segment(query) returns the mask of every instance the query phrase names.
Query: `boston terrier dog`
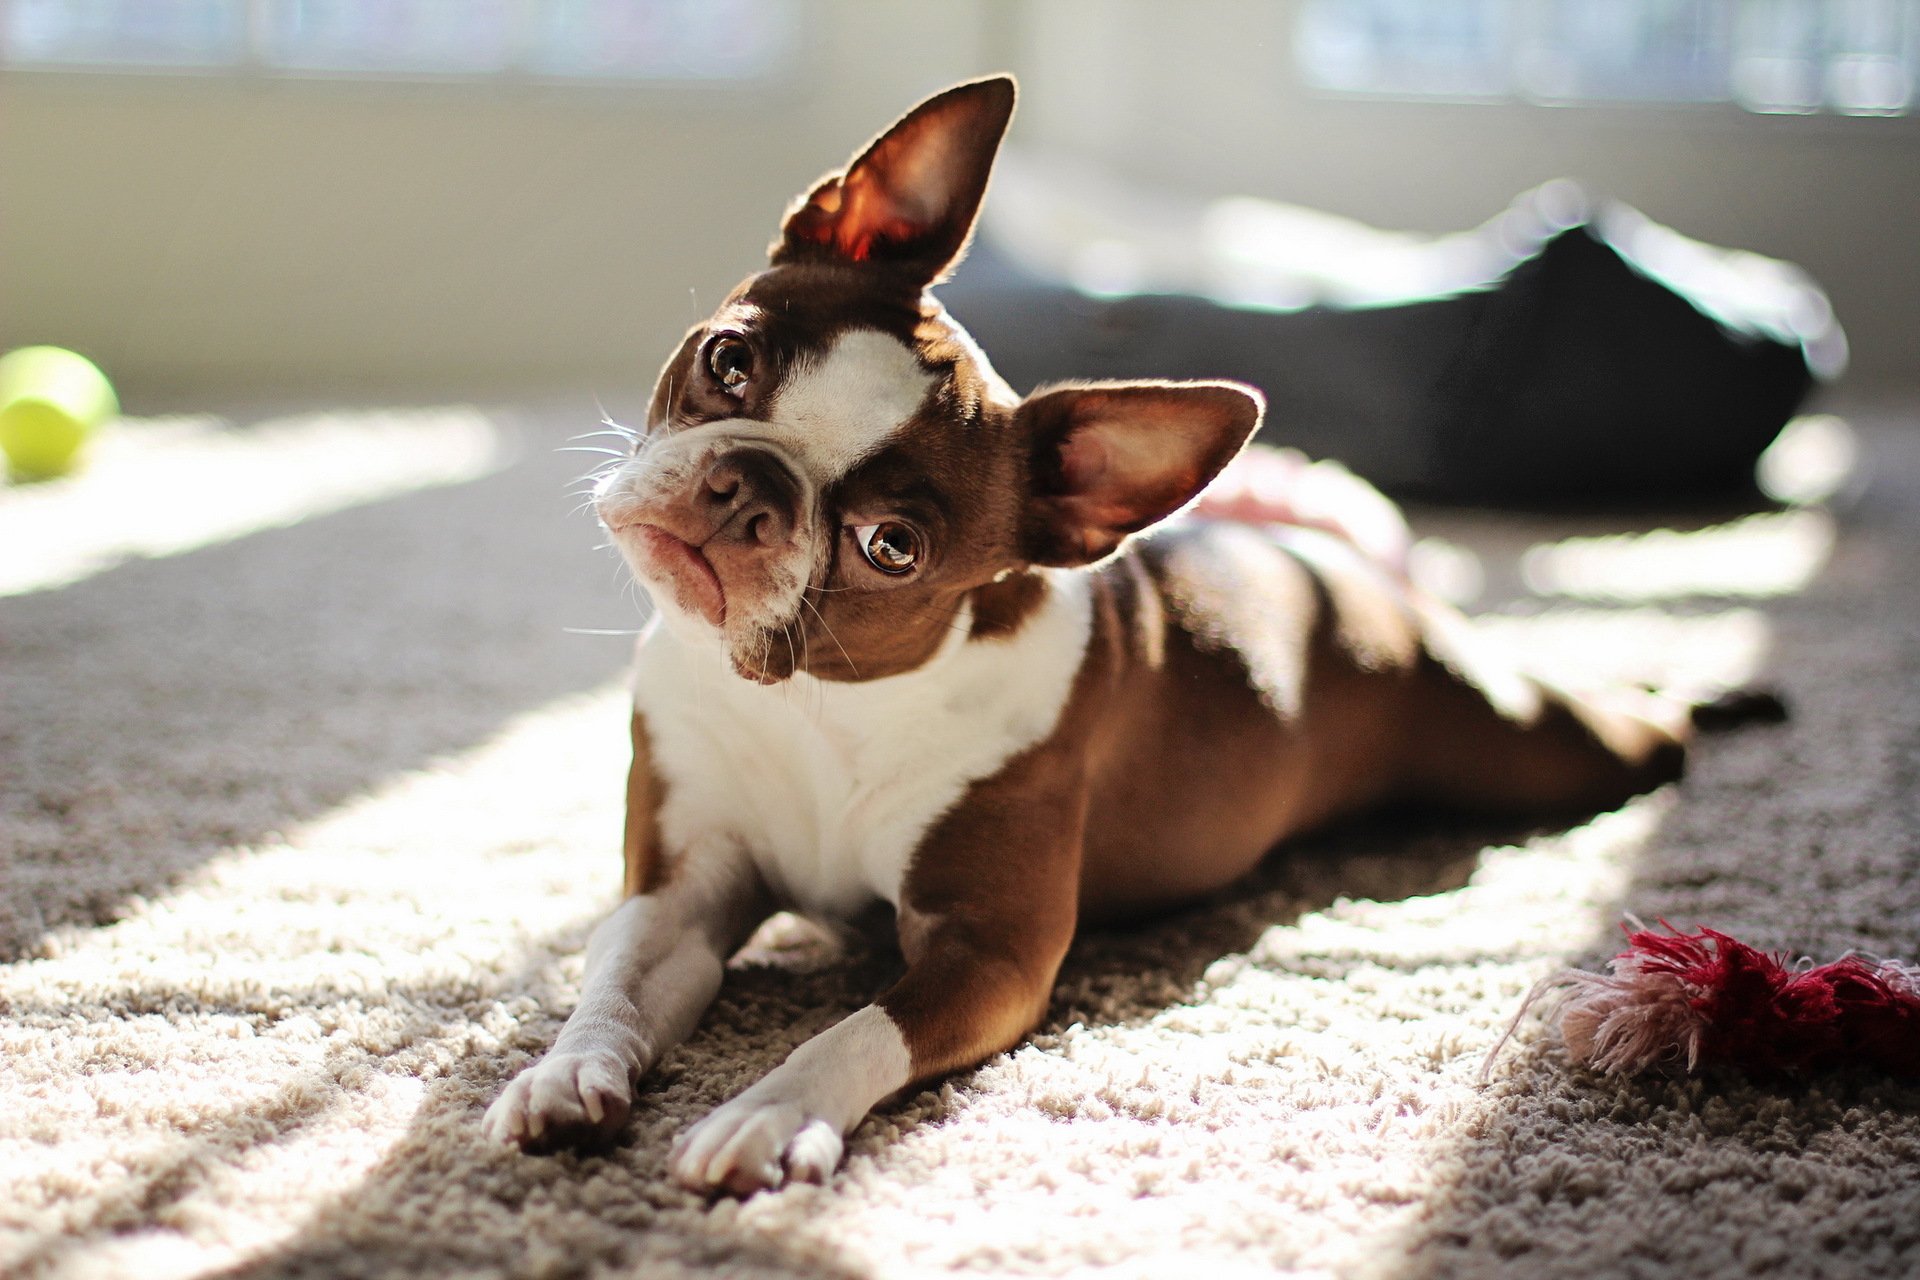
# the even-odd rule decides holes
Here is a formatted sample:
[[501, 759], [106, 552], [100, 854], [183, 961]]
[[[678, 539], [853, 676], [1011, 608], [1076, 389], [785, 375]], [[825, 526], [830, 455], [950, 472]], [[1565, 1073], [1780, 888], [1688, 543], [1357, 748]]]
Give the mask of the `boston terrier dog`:
[[1081, 383], [1016, 395], [929, 291], [962, 256], [1016, 100], [1010, 77], [967, 82], [925, 100], [789, 207], [766, 270], [743, 282], [668, 358], [634, 449], [597, 484], [596, 513], [657, 606], [637, 649], [625, 842], [625, 900], [592, 935], [581, 999], [546, 1057], [513, 1080], [485, 1116], [490, 1137], [532, 1149], [604, 1140], [622, 1128], [643, 1075], [692, 1031], [721, 984], [726, 961], [774, 910], [842, 918], [879, 899], [894, 907], [905, 975], [680, 1137], [671, 1173], [690, 1188], [739, 1194], [832, 1175], [847, 1132], [887, 1096], [1007, 1050], [1038, 1024], [1076, 926], [1158, 913], [1223, 887], [1292, 835], [1381, 802], [1417, 801], [1519, 815], [1601, 810], [1679, 775], [1691, 727], [1687, 705], [1623, 690], [1618, 700], [1574, 698], [1482, 654], [1470, 627], [1338, 529], [1242, 520], [1175, 519], [1242, 450], [1264, 412], [1258, 391], [1226, 382]]

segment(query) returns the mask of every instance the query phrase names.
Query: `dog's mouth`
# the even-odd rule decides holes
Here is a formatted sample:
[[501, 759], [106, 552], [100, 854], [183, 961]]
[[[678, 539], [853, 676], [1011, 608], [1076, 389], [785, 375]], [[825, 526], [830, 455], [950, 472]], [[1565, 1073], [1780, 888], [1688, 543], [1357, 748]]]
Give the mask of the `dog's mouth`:
[[677, 607], [702, 618], [716, 628], [724, 627], [727, 615], [727, 595], [721, 579], [701, 549], [657, 525], [636, 521], [614, 528], [615, 534], [627, 537], [636, 548], [646, 582], [668, 586]]

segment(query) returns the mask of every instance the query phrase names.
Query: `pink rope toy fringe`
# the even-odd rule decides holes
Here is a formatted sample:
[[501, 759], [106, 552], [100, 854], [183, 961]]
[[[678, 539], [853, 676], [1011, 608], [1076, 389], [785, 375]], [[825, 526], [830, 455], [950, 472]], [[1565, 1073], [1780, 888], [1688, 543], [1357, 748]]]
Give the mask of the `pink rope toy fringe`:
[[1661, 920], [1661, 932], [1640, 928], [1628, 930], [1628, 948], [1610, 961], [1606, 974], [1569, 969], [1544, 980], [1533, 989], [1482, 1069], [1483, 1078], [1525, 1014], [1544, 998], [1549, 1022], [1556, 1020], [1571, 1060], [1604, 1073], [1635, 1074], [1659, 1067], [1695, 1070], [1704, 1065], [1732, 1066], [1757, 1074], [1802, 1073], [1848, 1064], [1869, 1066], [1897, 1076], [1920, 1077], [1920, 967], [1853, 954], [1824, 965], [1790, 961], [1786, 953], [1766, 953], [1712, 929], [1684, 935]]

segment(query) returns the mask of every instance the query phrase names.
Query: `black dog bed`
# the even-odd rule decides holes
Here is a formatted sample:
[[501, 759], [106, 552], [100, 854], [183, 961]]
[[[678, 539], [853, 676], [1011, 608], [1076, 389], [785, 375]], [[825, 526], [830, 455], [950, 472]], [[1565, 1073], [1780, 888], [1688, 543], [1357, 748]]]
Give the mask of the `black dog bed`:
[[[1521, 506], [1615, 506], [1735, 497], [1751, 492], [1754, 463], [1816, 384], [1844, 365], [1845, 343], [1820, 290], [1790, 265], [1690, 242], [1619, 204], [1594, 210], [1572, 184], [1557, 182], [1521, 196], [1508, 211], [1475, 232], [1419, 243], [1345, 223], [1335, 247], [1302, 275], [1297, 260], [1253, 264], [1267, 297], [1224, 301], [1178, 279], [1097, 294], [1069, 283], [1071, 237], [1053, 236], [1055, 262], [1017, 250], [1026, 220], [1045, 216], [1048, 176], [1027, 161], [998, 181], [979, 244], [941, 296], [1018, 390], [1065, 378], [1226, 377], [1257, 384], [1270, 400], [1264, 440], [1339, 459], [1389, 492], [1427, 500]], [[1207, 235], [1206, 223], [1143, 217], [1131, 252], [1164, 261], [1195, 256], [1173, 238]], [[1411, 283], [1399, 292], [1379, 280], [1382, 260]], [[1003, 185], [1017, 188], [1008, 212], [992, 216]], [[1275, 236], [1293, 224], [1276, 213]]]

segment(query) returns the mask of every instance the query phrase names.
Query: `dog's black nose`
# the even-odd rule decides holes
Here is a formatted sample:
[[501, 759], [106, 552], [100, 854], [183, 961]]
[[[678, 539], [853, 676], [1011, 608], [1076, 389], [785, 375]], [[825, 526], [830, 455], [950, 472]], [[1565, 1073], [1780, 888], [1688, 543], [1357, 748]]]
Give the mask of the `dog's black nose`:
[[715, 531], [713, 537], [723, 542], [771, 548], [783, 545], [792, 538], [800, 516], [801, 485], [784, 462], [764, 450], [742, 447], [716, 457], [702, 479], [698, 500], [708, 507]]

